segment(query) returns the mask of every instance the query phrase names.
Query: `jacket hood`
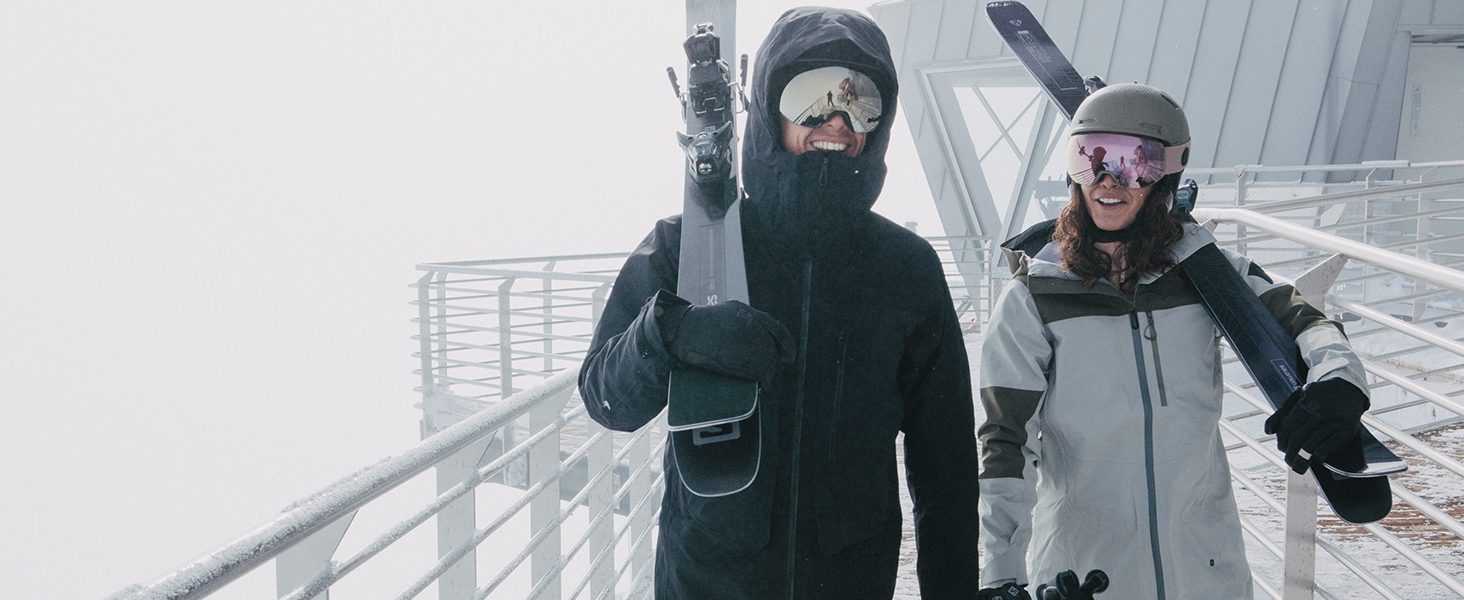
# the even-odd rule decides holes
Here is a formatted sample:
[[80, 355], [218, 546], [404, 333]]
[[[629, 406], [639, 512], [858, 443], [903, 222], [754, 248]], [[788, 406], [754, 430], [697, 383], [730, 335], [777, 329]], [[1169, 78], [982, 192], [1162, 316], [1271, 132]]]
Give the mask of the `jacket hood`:
[[[743, 147], [742, 176], [749, 203], [770, 215], [789, 212], [787, 204], [799, 198], [799, 174], [815, 173], [827, 157], [830, 180], [838, 182], [836, 213], [867, 212], [881, 191], [886, 172], [884, 159], [896, 105], [897, 81], [888, 43], [880, 28], [867, 16], [853, 11], [816, 7], [790, 9], [779, 18], [757, 53]], [[796, 157], [783, 150], [781, 140], [781, 117], [775, 105], [784, 85], [797, 73], [825, 66], [847, 66], [868, 74], [881, 92], [884, 113], [882, 125], [867, 136], [864, 150], [854, 159], [835, 152], [808, 152]]]

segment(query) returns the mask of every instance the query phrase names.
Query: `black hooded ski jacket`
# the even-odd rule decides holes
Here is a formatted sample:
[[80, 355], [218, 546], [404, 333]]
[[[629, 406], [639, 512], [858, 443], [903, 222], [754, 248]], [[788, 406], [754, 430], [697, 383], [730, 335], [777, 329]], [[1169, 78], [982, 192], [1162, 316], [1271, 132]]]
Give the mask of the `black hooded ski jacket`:
[[[765, 582], [798, 582], [798, 597], [820, 596], [821, 584], [802, 582], [799, 561], [834, 560], [836, 553], [874, 543], [883, 558], [854, 569], [860, 589], [893, 591], [900, 528], [895, 436], [903, 431], [908, 484], [914, 504], [919, 577], [924, 599], [969, 598], [977, 590], [978, 470], [969, 363], [938, 256], [923, 238], [869, 211], [882, 188], [897, 81], [886, 39], [871, 19], [850, 11], [806, 8], [785, 12], [759, 51], [744, 139], [742, 226], [750, 304], [782, 321], [797, 340], [798, 355], [761, 393], [762, 461], [756, 481], [743, 492], [719, 498], [696, 497], [681, 486], [674, 462], [667, 460], [657, 577], [658, 597], [677, 597], [707, 588], [681, 581], [696, 576], [677, 562], [716, 559], [718, 564], [779, 565], [738, 589], [722, 589], [721, 597], [762, 596]], [[592, 418], [612, 429], [630, 432], [652, 420], [666, 405], [668, 373], [676, 364], [663, 346], [647, 301], [659, 290], [676, 290], [681, 220], [678, 216], [660, 221], [623, 266], [605, 308], [580, 377], [581, 394]], [[795, 156], [782, 149], [776, 97], [792, 74], [828, 65], [852, 66], [872, 76], [882, 93], [887, 123], [868, 135], [864, 151], [856, 158], [819, 150]]]

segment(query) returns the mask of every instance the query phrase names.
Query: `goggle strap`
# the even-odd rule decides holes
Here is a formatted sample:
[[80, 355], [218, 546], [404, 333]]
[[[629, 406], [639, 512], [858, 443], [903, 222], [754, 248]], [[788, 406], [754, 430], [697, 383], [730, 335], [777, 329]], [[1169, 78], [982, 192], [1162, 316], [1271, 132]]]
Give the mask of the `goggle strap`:
[[1165, 148], [1165, 152], [1164, 163], [1165, 167], [1164, 174], [1168, 175], [1182, 172], [1185, 168], [1185, 153], [1190, 149], [1191, 143], [1188, 141], [1180, 145]]

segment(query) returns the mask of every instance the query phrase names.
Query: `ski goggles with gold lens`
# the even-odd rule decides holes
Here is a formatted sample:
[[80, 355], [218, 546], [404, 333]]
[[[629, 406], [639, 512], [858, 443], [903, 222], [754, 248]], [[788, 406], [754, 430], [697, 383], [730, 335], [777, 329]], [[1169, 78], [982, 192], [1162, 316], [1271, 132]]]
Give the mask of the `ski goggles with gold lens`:
[[1136, 189], [1152, 185], [1164, 176], [1182, 171], [1188, 158], [1189, 142], [1168, 148], [1160, 141], [1126, 134], [1092, 133], [1069, 136], [1067, 152], [1067, 172], [1073, 181], [1086, 186], [1096, 185], [1104, 175], [1110, 176], [1121, 187]]
[[879, 127], [882, 111], [882, 101], [880, 93], [871, 78], [860, 72], [844, 67], [832, 66], [805, 71], [792, 78], [784, 88], [780, 97], [779, 106], [781, 114], [795, 124], [812, 128], [820, 127], [836, 115], [843, 115], [850, 129], [857, 133], [867, 133]]

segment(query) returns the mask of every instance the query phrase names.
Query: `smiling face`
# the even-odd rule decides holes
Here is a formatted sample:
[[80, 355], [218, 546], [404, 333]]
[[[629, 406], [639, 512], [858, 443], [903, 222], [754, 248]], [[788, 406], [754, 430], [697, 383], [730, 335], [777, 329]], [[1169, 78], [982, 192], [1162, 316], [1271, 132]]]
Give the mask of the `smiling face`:
[[785, 150], [791, 154], [798, 155], [810, 151], [831, 151], [840, 152], [849, 157], [856, 157], [861, 153], [864, 147], [867, 134], [852, 132], [842, 115], [835, 115], [817, 128], [806, 127], [792, 123], [788, 118], [782, 116], [782, 139]]
[[1101, 229], [1111, 231], [1123, 229], [1134, 222], [1152, 186], [1135, 189], [1119, 186], [1112, 177], [1105, 174], [1096, 185], [1081, 185], [1085, 205], [1095, 224]]

